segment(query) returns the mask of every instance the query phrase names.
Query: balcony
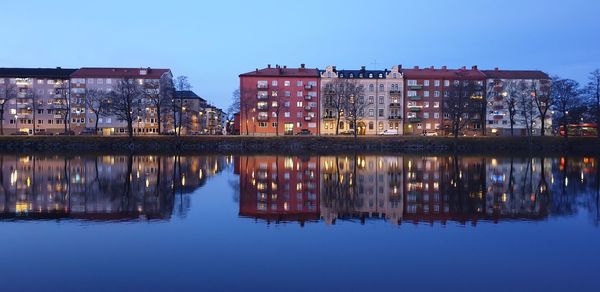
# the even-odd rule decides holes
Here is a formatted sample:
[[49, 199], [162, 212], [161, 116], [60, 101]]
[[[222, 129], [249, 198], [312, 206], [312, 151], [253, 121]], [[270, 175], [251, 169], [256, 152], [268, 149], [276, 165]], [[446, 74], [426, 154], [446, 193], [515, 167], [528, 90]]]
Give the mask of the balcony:
[[311, 85], [306, 85], [303, 87], [307, 90], [310, 90], [314, 87]]
[[417, 123], [421, 122], [421, 118], [414, 117], [412, 118], [408, 118], [408, 121], [411, 123]]
[[257, 97], [257, 99], [261, 100], [262, 99], [266, 99], [268, 98], [268, 94], [258, 94]]
[[400, 120], [402, 119], [401, 115], [390, 115], [388, 118], [388, 119], [393, 120]]
[[417, 106], [409, 106], [409, 110], [412, 112], [419, 112], [423, 109], [421, 107]]
[[419, 85], [410, 85], [407, 87], [411, 90], [422, 90], [423, 88], [423, 86]]
[[303, 99], [308, 100], [312, 100], [312, 96], [307, 95], [303, 97], [305, 98]]
[[493, 114], [493, 119], [497, 120], [505, 118], [504, 117], [504, 115], [499, 114], [495, 114], [494, 116]]
[[337, 118], [333, 115], [324, 114], [322, 118], [325, 119], [335, 119]]
[[326, 90], [325, 89], [324, 94], [329, 95], [333, 95], [337, 92], [335, 90], [329, 89], [330, 90]]
[[390, 95], [397, 95], [401, 94], [401, 91], [396, 89], [391, 89], [389, 92]]
[[311, 121], [312, 119], [312, 117], [310, 116], [305, 116], [304, 119], [306, 121]]
[[257, 115], [257, 120], [260, 121], [268, 121], [268, 115], [259, 115], [258, 117]]
[[410, 99], [411, 100], [417, 101], [422, 99], [422, 97], [420, 96], [413, 96], [409, 97]]
[[268, 84], [257, 84], [257, 88], [260, 89], [266, 89], [268, 88]]
[[304, 109], [307, 111], [309, 111], [313, 108], [309, 106], [305, 106]]
[[397, 103], [393, 102], [388, 105], [391, 107], [400, 107], [402, 106], [401, 103]]
[[268, 106], [257, 106], [257, 109], [260, 110], [267, 110], [268, 108]]

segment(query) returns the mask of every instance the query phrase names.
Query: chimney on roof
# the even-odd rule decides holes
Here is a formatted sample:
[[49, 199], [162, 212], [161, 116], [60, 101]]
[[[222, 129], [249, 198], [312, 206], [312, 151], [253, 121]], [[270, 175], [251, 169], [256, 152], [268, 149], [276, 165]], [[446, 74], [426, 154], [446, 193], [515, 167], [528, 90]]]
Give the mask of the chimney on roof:
[[419, 66], [414, 66], [414, 69], [417, 70], [419, 69]]
[[288, 67], [285, 65], [283, 65], [283, 69], [286, 69]]
[[148, 74], [149, 73], [150, 73], [152, 69], [149, 67], [147, 67]]
[[60, 67], [56, 67], [56, 69], [63, 69]]
[[303, 69], [305, 68], [305, 64], [301, 64], [300, 68], [301, 66], [301, 69]]
[[434, 70], [434, 66], [430, 66], [430, 69], [433, 70]]
[[499, 71], [499, 67], [495, 67], [494, 69], [495, 71]]
[[271, 68], [271, 64], [269, 64], [268, 63], [267, 68]]
[[255, 71], [258, 72], [258, 68], [256, 68]]
[[366, 66], [361, 66], [361, 70], [364, 71], [366, 70]]
[[446, 67], [445, 65], [440, 68], [443, 70], [447, 70], [447, 65]]
[[473, 65], [472, 68], [472, 70], [478, 70], [478, 69], [477, 65]]
[[336, 72], [337, 71], [336, 66], [332, 66], [333, 73], [334, 72]]
[[399, 64], [398, 67], [399, 70], [402, 69], [402, 64]]
[[462, 68], [462, 70], [466, 70], [466, 66], [462, 66], [461, 70]]

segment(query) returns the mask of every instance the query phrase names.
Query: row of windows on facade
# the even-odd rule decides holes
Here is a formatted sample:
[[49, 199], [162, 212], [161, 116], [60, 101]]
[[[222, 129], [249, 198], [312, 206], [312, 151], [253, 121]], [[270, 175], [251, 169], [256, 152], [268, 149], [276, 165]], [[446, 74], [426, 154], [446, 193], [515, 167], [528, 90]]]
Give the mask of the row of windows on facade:
[[[266, 109], [268, 109], [269, 103], [266, 101], [261, 101], [257, 102], [257, 109], [261, 110]], [[311, 108], [315, 108], [317, 107], [317, 103], [315, 102], [307, 102], [307, 106]], [[271, 107], [276, 109], [279, 105], [278, 101], [272, 101], [271, 103]], [[303, 102], [301, 101], [297, 101], [296, 103], [296, 107], [303, 107]], [[287, 102], [283, 102], [283, 106], [289, 108], [290, 106], [290, 101], [285, 101]]]
[[[472, 95], [477, 96], [482, 96], [482, 92], [478, 91], [472, 93], [470, 92], [466, 92], [466, 91], [462, 94], [465, 98]], [[411, 90], [407, 91], [407, 97], [412, 97], [419, 96], [417, 91], [413, 90]], [[423, 91], [423, 97], [430, 97], [430, 91]], [[448, 91], [443, 91], [443, 97], [450, 97], [450, 92]], [[440, 91], [433, 91], [433, 96], [436, 97], [440, 97]], [[459, 92], [455, 92], [455, 96], [458, 96]]]
[[[268, 91], [259, 91], [257, 95], [259, 99], [268, 97]], [[313, 97], [317, 97], [317, 92], [311, 91], [306, 94], [306, 96]], [[303, 91], [297, 91], [296, 94], [297, 97], [303, 97], [305, 96]], [[273, 90], [272, 92], [271, 90], [271, 96], [273, 97], [277, 97], [278, 95], [278, 91]], [[289, 91], [284, 91], [284, 97], [291, 97], [291, 92]]]
[[[258, 87], [269, 85], [267, 80], [260, 80], [256, 82]], [[317, 82], [315, 81], [309, 81], [305, 84], [312, 87], [316, 87], [317, 86]], [[296, 86], [301, 87], [299, 86], [304, 86], [304, 82], [302, 80], [298, 80], [297, 82], [296, 80]], [[271, 82], [271, 86], [278, 86], [278, 80], [272, 80]], [[286, 80], [285, 82], [284, 80], [284, 86], [287, 87], [291, 86], [291, 81]]]
[[[50, 119], [46, 120], [38, 119], [36, 124], [62, 124], [64, 119]], [[146, 123], [153, 124], [157, 123], [157, 119], [152, 118], [148, 119], [143, 119], [141, 118], [136, 121]], [[112, 118], [99, 118], [98, 121], [99, 124], [108, 123], [112, 123]], [[86, 118], [74, 118], [70, 121], [73, 123], [86, 123]], [[16, 119], [22, 124], [32, 124], [34, 120], [30, 119]], [[87, 123], [94, 123], [96, 119], [92, 118], [87, 119]], [[10, 119], [9, 122], [10, 124], [14, 124], [15, 119]]]
[[[313, 112], [308, 112], [307, 115], [304, 115], [303, 112], [297, 112], [296, 115], [297, 118], [309, 117], [313, 118], [317, 115]], [[259, 119], [264, 118], [268, 118], [268, 112], [259, 112], [257, 116], [258, 116]], [[289, 112], [284, 112], [282, 117], [289, 118], [291, 117], [291, 113]], [[276, 118], [278, 114], [276, 112], [272, 112], [271, 115], [274, 118]]]
[[[354, 128], [354, 124], [349, 122], [340, 121], [339, 124], [339, 130], [344, 130], [346, 126], [349, 130], [353, 130]], [[335, 130], [335, 123], [333, 122], [325, 122], [324, 125], [324, 129], [329, 130]], [[400, 123], [396, 122], [389, 122], [388, 125], [388, 129], [394, 129], [398, 130], [399, 129]], [[369, 131], [370, 130], [374, 130], [375, 123], [373, 122], [368, 122], [367, 126]], [[379, 122], [377, 123], [378, 127], [379, 132], [380, 131], [384, 130], [384, 124], [383, 122]]]
[[[400, 91], [401, 87], [400, 84], [398, 84], [394, 83], [389, 86], [391, 91]], [[373, 84], [369, 84], [367, 88], [369, 92], [375, 92], [376, 86]], [[384, 84], [380, 84], [378, 85], [378, 89], [380, 92], [384, 92], [385, 90], [385, 86]], [[325, 85], [325, 90], [333, 90], [333, 85], [329, 83]]]
[[[45, 84], [50, 85], [59, 85], [63, 84], [64, 80], [45, 79], [23, 78], [8, 78], [8, 82], [11, 84], [16, 84], [31, 85], [35, 82], [39, 85]], [[119, 80], [121, 79], [99, 78], [71, 78], [71, 84], [78, 84], [112, 84], [114, 80]], [[157, 83], [160, 81], [157, 79], [137, 79], [138, 84], [151, 83]], [[4, 78], [0, 78], [0, 84], [4, 84], [6, 82]]]
[[[417, 80], [414, 80], [410, 79], [412, 80], [407, 80], [407, 85], [410, 86], [430, 86], [431, 82], [430, 80], [423, 80], [423, 84], [419, 85]], [[433, 80], [433, 86], [437, 87], [441, 86], [441, 80]], [[477, 81], [474, 81], [474, 84], [479, 86], [483, 86], [483, 81], [479, 80], [475, 80]], [[444, 87], [445, 86], [450, 86], [450, 80], [443, 80]], [[467, 80], [463, 80], [463, 86], [467, 86], [471, 83]], [[460, 80], [454, 80], [453, 83], [456, 86], [460, 85]]]
[[[390, 109], [390, 116], [392, 117], [399, 118], [402, 111], [399, 109]], [[326, 110], [325, 115], [325, 116], [330, 117], [335, 117], [336, 115], [333, 110]], [[377, 114], [378, 112], [378, 117], [385, 117], [385, 110], [383, 109], [378, 109]], [[364, 109], [359, 109], [358, 114], [359, 117], [365, 117], [365, 113]], [[368, 112], [368, 117], [374, 117], [374, 113], [375, 113], [374, 109], [369, 109]], [[344, 116], [343, 110], [340, 114], [340, 118]]]
[[[295, 125], [296, 125], [296, 128], [302, 128], [303, 124], [302, 122], [297, 122], [294, 124], [295, 123], [284, 123], [284, 131], [287, 132], [293, 130], [294, 126]], [[259, 122], [258, 125], [261, 128], [266, 128], [268, 125], [268, 123], [266, 122]], [[308, 123], [307, 122], [308, 128], [316, 128], [316, 123], [312, 122]], [[272, 122], [271, 124], [273, 128], [277, 128], [277, 124], [276, 122]]]

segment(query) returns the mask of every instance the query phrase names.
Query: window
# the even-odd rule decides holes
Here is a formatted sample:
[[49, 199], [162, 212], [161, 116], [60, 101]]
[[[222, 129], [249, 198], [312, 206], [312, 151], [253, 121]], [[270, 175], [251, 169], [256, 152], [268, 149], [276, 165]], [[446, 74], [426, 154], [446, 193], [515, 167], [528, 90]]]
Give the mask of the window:
[[276, 80], [272, 80], [272, 86], [278, 86], [278, 81]]
[[429, 119], [429, 112], [424, 112], [423, 114], [423, 118], [427, 119], [428, 117]]
[[440, 91], [434, 91], [434, 97], [440, 97]]
[[439, 102], [434, 102], [433, 107], [435, 108], [439, 108]]
[[379, 96], [379, 104], [383, 104], [384, 102], [384, 97], [383, 96]]
[[297, 101], [296, 106], [298, 107], [302, 107], [303, 105], [302, 101]]
[[303, 96], [303, 92], [301, 91], [297, 91], [297, 97], [302, 97]]
[[106, 84], [112, 84], [112, 79], [106, 79]]
[[378, 128], [379, 130], [383, 130], [384, 128], [383, 122], [378, 122]]
[[430, 123], [426, 123], [426, 128], [427, 130], [431, 129], [431, 124]]
[[339, 123], [339, 129], [342, 129], [343, 131], [344, 127], [344, 123], [345, 122], [341, 121]]
[[429, 80], [424, 80], [424, 86], [429, 86]]
[[449, 80], [444, 80], [444, 86], [449, 86], [450, 84]]
[[291, 83], [289, 80], [285, 80], [287, 81], [284, 81], [284, 86], [289, 87]]
[[272, 91], [272, 97], [277, 97], [277, 93], [279, 92], [275, 91]]
[[373, 109], [369, 109], [369, 117], [373, 117], [374, 115], [374, 110]]
[[424, 91], [423, 94], [424, 92], [424, 97], [429, 97], [430, 92], [428, 91]]
[[375, 88], [373, 84], [369, 84], [369, 92], [374, 92], [374, 88]]
[[413, 90], [409, 91], [408, 90], [407, 95], [408, 97], [417, 96], [417, 92], [415, 91], [411, 91]]
[[408, 80], [407, 83], [407, 85], [412, 86], [416, 86], [417, 84], [417, 80]]
[[429, 102], [424, 102], [423, 104], [424, 108], [429, 108]]
[[373, 122], [369, 122], [368, 126], [369, 128], [369, 130], [373, 130], [374, 128], [374, 123]]
[[434, 86], [439, 87], [440, 85], [440, 80], [434, 80]]
[[368, 99], [369, 104], [373, 104], [374, 102], [374, 96], [369, 96]]
[[261, 80], [257, 81], [257, 88], [267, 88], [267, 81], [265, 80]]
[[259, 122], [259, 127], [262, 128], [266, 128], [267, 127], [267, 123], [265, 122]]
[[296, 82], [296, 86], [300, 86], [298, 87], [303, 86], [303, 81], [299, 80]]
[[284, 117], [289, 118], [290, 116], [290, 112], [285, 112], [284, 115]]
[[383, 117], [384, 115], [384, 109], [378, 109], [378, 115], [379, 117]]
[[384, 85], [385, 84], [380, 84], [379, 87], [379, 91], [382, 92], [383, 92], [385, 88]]

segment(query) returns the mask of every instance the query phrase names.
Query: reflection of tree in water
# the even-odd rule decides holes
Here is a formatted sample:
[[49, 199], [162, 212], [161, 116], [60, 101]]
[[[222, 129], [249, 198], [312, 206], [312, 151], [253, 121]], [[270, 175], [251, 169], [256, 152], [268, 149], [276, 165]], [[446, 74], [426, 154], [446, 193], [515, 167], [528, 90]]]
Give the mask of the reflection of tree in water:
[[342, 157], [336, 155], [331, 164], [327, 163], [325, 169], [322, 169], [322, 176], [323, 178], [321, 190], [321, 203], [326, 209], [333, 210], [341, 217], [353, 213], [353, 211], [362, 206], [363, 202], [358, 195], [358, 184], [354, 181], [356, 177], [356, 161], [357, 157], [355, 155], [348, 159], [348, 156]]
[[[181, 157], [127, 155], [115, 156], [18, 156], [13, 157], [0, 155], [0, 200], [2, 216], [10, 218], [16, 217], [33, 218], [66, 218], [70, 217], [86, 219], [103, 220], [147, 218], [152, 219], [168, 219], [172, 213], [182, 214], [189, 210], [189, 193], [204, 184], [207, 176], [211, 176], [223, 170], [224, 164], [221, 157]], [[174, 210], [175, 193], [178, 197], [179, 210]]]

